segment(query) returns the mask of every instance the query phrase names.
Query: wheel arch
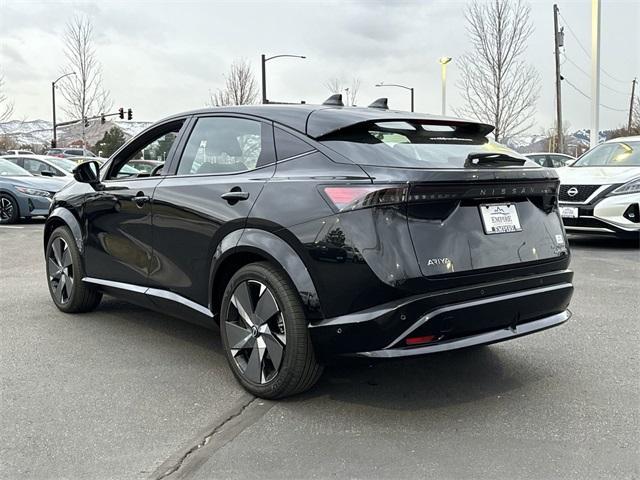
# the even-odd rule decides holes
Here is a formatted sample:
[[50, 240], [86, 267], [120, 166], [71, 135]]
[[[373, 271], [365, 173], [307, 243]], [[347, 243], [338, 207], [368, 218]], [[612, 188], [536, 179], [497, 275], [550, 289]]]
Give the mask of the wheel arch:
[[291, 281], [296, 289], [308, 319], [313, 320], [324, 318], [316, 288], [307, 267], [294, 248], [278, 235], [264, 230], [252, 228], [247, 228], [240, 231], [233, 232], [228, 235], [237, 237], [237, 242], [223, 242], [219, 245], [227, 245], [227, 249], [219, 248], [212, 262], [209, 285], [210, 298], [209, 306], [215, 317], [219, 318], [220, 303], [227, 284], [230, 279], [237, 270], [248, 264], [261, 261], [266, 261], [282, 269]]
[[82, 255], [84, 248], [82, 237], [82, 230], [79, 222], [73, 213], [64, 207], [56, 207], [51, 213], [47, 219], [45, 225], [43, 237], [44, 249], [46, 249], [49, 239], [55, 229], [61, 226], [66, 226], [70, 229], [72, 233], [79, 251]]

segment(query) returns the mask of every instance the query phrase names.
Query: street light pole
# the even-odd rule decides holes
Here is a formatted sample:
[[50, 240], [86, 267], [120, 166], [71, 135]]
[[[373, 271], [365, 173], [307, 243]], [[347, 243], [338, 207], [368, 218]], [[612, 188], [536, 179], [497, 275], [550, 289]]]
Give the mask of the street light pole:
[[56, 114], [55, 93], [56, 83], [63, 78], [77, 73], [73, 72], [69, 72], [59, 77], [54, 81], [52, 83], [52, 105], [53, 135], [52, 148], [57, 147], [57, 133]]
[[270, 57], [266, 57], [265, 54], [261, 54], [261, 65], [262, 87], [262, 103], [265, 104], [269, 103], [267, 98], [266, 89], [266, 62], [273, 59], [284, 57], [288, 57], [304, 59], [306, 58], [306, 56], [298, 55], [285, 54], [272, 56]]
[[410, 91], [411, 112], [414, 112], [414, 88], [403, 85], [397, 84], [389, 84], [382, 82], [380, 83], [375, 85], [375, 87], [396, 87], [405, 89]]
[[444, 117], [446, 114], [446, 72], [447, 64], [453, 59], [450, 57], [440, 57], [439, 61], [441, 65], [441, 92], [442, 102], [441, 113]]

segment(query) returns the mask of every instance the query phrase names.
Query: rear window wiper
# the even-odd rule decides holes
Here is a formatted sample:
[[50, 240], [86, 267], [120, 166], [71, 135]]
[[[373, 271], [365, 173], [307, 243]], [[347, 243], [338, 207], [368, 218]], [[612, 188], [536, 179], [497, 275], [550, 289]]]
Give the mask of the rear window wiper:
[[521, 166], [525, 164], [525, 159], [520, 158], [503, 153], [496, 153], [484, 152], [482, 153], [470, 153], [466, 158], [464, 166], [468, 168], [473, 167], [510, 166]]

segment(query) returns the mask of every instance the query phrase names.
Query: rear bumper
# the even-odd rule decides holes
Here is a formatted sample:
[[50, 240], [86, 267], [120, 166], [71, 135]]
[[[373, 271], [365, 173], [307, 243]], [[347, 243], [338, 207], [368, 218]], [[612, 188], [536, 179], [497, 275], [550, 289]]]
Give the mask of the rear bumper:
[[[340, 317], [324, 320], [310, 326], [310, 332], [316, 349], [320, 357], [339, 355], [358, 355], [370, 357], [393, 357], [417, 355], [506, 340], [561, 324], [571, 316], [567, 309], [573, 292], [571, 270], [550, 273], [416, 296]], [[415, 343], [416, 338], [430, 338], [426, 342]]]

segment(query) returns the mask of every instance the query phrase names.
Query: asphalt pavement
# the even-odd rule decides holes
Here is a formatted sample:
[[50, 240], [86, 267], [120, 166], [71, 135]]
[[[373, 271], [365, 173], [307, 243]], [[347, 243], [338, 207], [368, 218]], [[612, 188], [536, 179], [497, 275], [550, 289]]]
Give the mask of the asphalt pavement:
[[275, 403], [254, 398], [240, 389], [227, 367], [217, 332], [105, 297], [98, 311], [77, 316], [60, 313], [50, 301], [45, 280], [42, 241], [42, 222], [33, 222], [0, 229], [0, 478], [179, 479], [433, 478], [438, 479], [587, 479], [640, 477], [640, 251], [634, 244], [605, 239], [571, 236], [576, 291], [572, 302], [573, 319], [561, 327], [505, 343], [413, 359], [380, 362], [344, 361], [328, 368], [316, 388], [305, 394]]

